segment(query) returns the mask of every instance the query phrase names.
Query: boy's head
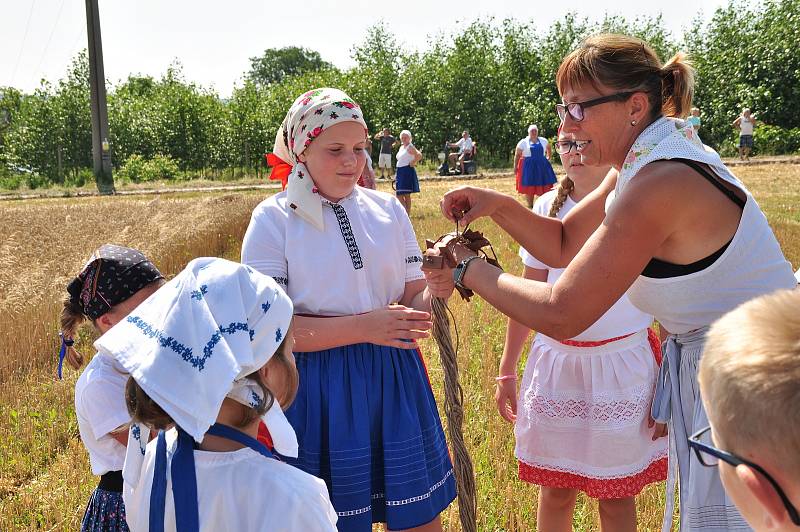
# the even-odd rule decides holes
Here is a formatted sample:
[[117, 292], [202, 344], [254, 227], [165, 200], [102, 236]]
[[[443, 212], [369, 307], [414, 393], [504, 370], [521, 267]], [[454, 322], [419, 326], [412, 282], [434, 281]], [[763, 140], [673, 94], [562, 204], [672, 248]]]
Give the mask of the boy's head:
[[[700, 365], [699, 376], [702, 397], [713, 431], [714, 444], [718, 448], [762, 467], [780, 487], [795, 508], [800, 508], [800, 290], [776, 292], [747, 302], [719, 319], [711, 328]], [[720, 460], [720, 475], [726, 490], [751, 526], [758, 530], [800, 530], [800, 526], [793, 525], [777, 491], [764, 475], [748, 465], [732, 466]]]

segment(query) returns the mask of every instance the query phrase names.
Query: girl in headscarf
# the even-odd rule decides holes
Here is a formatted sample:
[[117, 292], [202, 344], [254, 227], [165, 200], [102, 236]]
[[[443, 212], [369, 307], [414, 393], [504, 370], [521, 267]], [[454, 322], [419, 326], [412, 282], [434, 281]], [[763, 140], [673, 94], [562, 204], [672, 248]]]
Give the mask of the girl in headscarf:
[[431, 296], [449, 297], [454, 287], [452, 280], [427, 285], [420, 268], [422, 256], [410, 221], [401, 203], [389, 194], [354, 186], [364, 164], [364, 145], [369, 142], [361, 108], [342, 91], [327, 88], [312, 90], [296, 98], [277, 134], [275, 152], [285, 154], [293, 163], [287, 190], [262, 202], [255, 210], [243, 242], [242, 261], [284, 285], [295, 306], [296, 356], [300, 382], [297, 399], [286, 414], [299, 436], [299, 458], [286, 460], [326, 481], [337, 514], [339, 531], [370, 531], [374, 522], [386, 522], [389, 529], [441, 530], [439, 515], [455, 497], [453, 470], [425, 365], [415, 341], [428, 336]]
[[[291, 403], [298, 384], [291, 349], [292, 302], [274, 280], [240, 264], [217, 258], [196, 258], [170, 282], [94, 343], [100, 354], [112, 357], [130, 375], [124, 395], [132, 420], [123, 475], [128, 524], [132, 530], [196, 532], [230, 530], [254, 532], [307, 530], [334, 531], [336, 518], [323, 482], [275, 458], [271, 451], [256, 438], [261, 419], [267, 426], [276, 450], [287, 456], [297, 456], [297, 440], [281, 409]], [[145, 446], [151, 428], [161, 430], [158, 437]]]
[[[124, 404], [124, 389], [128, 374], [112, 357], [97, 353], [88, 364], [75, 385], [75, 409], [81, 439], [89, 454], [92, 473], [100, 477], [99, 485], [93, 492], [82, 521], [81, 530], [96, 532], [127, 531], [126, 514], [122, 496], [122, 469], [124, 464], [130, 417]], [[143, 254], [134, 249], [107, 244], [95, 251], [81, 273], [69, 283], [61, 314], [61, 348], [58, 373], [60, 379], [62, 362], [66, 360], [75, 369], [81, 368], [83, 357], [73, 346], [78, 327], [88, 319], [100, 333], [105, 333], [157, 290], [165, 282], [162, 274]]]

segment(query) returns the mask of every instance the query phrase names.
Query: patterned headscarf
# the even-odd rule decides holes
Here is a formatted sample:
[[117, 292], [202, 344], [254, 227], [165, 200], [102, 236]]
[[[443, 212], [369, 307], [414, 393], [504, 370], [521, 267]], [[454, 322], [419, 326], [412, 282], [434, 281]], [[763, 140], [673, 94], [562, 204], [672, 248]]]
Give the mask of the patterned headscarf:
[[297, 214], [320, 230], [324, 230], [321, 200], [307, 167], [297, 159], [311, 143], [316, 138], [326, 129], [336, 124], [344, 122], [355, 122], [363, 125], [366, 138], [367, 128], [359, 106], [349, 96], [339, 89], [327, 88], [318, 88], [307, 92], [296, 99], [289, 110], [276, 136], [273, 155], [293, 167], [288, 175], [287, 200], [290, 208]]
[[94, 320], [106, 313], [114, 306], [128, 299], [134, 294], [149, 284], [164, 277], [158, 269], [138, 250], [106, 243], [96, 250], [80, 274], [69, 283], [67, 290], [71, 299], [89, 319]]

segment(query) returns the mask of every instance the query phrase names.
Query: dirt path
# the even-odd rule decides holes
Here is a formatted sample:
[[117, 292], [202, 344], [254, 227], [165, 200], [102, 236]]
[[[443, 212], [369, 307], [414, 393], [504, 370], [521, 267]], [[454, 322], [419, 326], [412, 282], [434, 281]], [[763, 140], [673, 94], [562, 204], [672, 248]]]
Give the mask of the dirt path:
[[[277, 191], [281, 188], [279, 184], [268, 181], [264, 183], [255, 183], [205, 186], [165, 186], [154, 188], [147, 188], [125, 189], [117, 191], [115, 195], [124, 196], [173, 194], [180, 193], [219, 192], [229, 192], [255, 190], [264, 190]], [[0, 201], [76, 197], [91, 197], [100, 195], [97, 191], [85, 190], [69, 191], [57, 190], [46, 190], [41, 192], [27, 192], [0, 194]], [[726, 158], [722, 160], [730, 167], [767, 165], [772, 164], [791, 164], [800, 165], [800, 156], [771, 156], [773, 157], [754, 158], [747, 162], [741, 161], [737, 158]], [[478, 179], [508, 178], [513, 176], [512, 171], [500, 171], [502, 172], [481, 173], [474, 175], [466, 175], [440, 176], [433, 174], [424, 174], [419, 176], [420, 181], [460, 181]], [[561, 167], [556, 165], [556, 174], [563, 174]], [[388, 182], [388, 180], [378, 180], [378, 182]]]

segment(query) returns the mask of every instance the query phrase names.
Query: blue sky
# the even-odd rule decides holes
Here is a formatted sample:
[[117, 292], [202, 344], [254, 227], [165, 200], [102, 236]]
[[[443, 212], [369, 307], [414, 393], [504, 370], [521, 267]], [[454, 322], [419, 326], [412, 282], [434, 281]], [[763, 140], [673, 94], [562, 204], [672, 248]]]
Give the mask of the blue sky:
[[[533, 2], [504, 0], [439, 2], [428, 0], [408, 0], [404, 2], [311, 0], [282, 2], [247, 0], [211, 1], [207, 0], [99, 0], [106, 76], [113, 83], [132, 74], [161, 75], [174, 60], [180, 61], [186, 78], [227, 96], [249, 66], [249, 57], [260, 54], [266, 47], [301, 46], [318, 50], [323, 58], [340, 67], [351, 66], [350, 49], [363, 39], [367, 28], [381, 19], [408, 49], [424, 49], [429, 36], [458, 29], [457, 20], [470, 21], [478, 17], [513, 18], [532, 23], [543, 32], [569, 10], [594, 20], [601, 20], [605, 14], [619, 14], [629, 18], [662, 14], [666, 28], [678, 36], [698, 12], [708, 19], [725, 0], [675, 0], [664, 2], [575, 0], [561, 3], [548, 2], [545, 10]], [[72, 57], [86, 45], [85, 2], [78, 0], [0, 0], [0, 86], [10, 85], [31, 92], [43, 78], [55, 81], [63, 76]]]

